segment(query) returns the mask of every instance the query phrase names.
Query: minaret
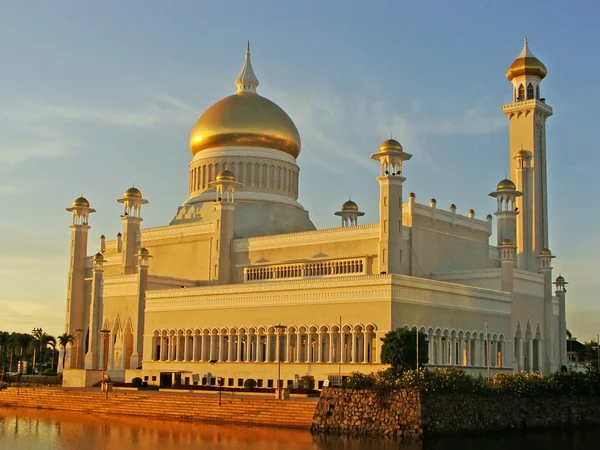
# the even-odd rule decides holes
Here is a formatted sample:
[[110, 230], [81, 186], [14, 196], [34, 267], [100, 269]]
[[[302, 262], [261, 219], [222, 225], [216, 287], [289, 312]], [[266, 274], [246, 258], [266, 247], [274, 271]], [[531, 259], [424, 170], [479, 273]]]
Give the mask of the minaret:
[[[71, 207], [66, 210], [72, 213], [70, 262], [67, 293], [67, 310], [65, 332], [73, 336], [77, 336], [77, 329], [84, 329], [87, 305], [85, 282], [86, 274], [86, 262], [89, 226], [88, 222], [89, 214], [96, 212], [90, 206], [88, 200], [83, 197], [79, 197], [73, 202]], [[65, 368], [83, 368], [84, 351], [78, 351], [80, 360], [76, 361], [77, 357], [70, 352], [67, 356], [68, 360], [65, 363]]]
[[515, 247], [510, 238], [504, 238], [499, 246], [501, 263], [501, 291], [513, 293], [514, 281], [514, 271], [515, 251]]
[[[534, 195], [528, 195], [516, 199], [516, 208], [518, 208], [520, 213], [517, 217], [517, 227], [518, 231], [516, 244], [518, 249], [517, 256], [518, 260], [517, 263], [519, 268], [532, 271], [537, 271], [538, 267], [537, 255], [532, 247], [534, 199]], [[531, 166], [531, 152], [524, 150], [519, 150], [512, 159], [516, 161], [516, 185], [520, 186], [521, 192], [533, 192], [533, 169]]]
[[505, 239], [511, 240], [511, 245], [517, 242], [516, 219], [519, 214], [516, 204], [516, 199], [520, 197], [522, 193], [516, 190], [515, 183], [508, 179], [504, 179], [498, 183], [496, 190], [488, 195], [497, 199], [497, 210], [495, 214], [497, 218], [497, 245], [501, 246]]
[[566, 290], [566, 286], [568, 283], [562, 275], [559, 275], [554, 283], [556, 287], [555, 294], [558, 300], [559, 306], [558, 322], [559, 344], [559, 364], [562, 366], [568, 364], [568, 359], [566, 343]]
[[92, 260], [92, 276], [91, 297], [89, 319], [89, 339], [88, 350], [85, 356], [85, 369], [90, 370], [96, 370], [100, 368], [101, 342], [101, 337], [98, 332], [102, 329], [102, 319], [103, 309], [102, 296], [103, 268], [104, 258], [101, 253], [97, 253]]
[[216, 198], [214, 205], [216, 216], [216, 232], [212, 244], [212, 255], [210, 280], [218, 280], [218, 284], [227, 284], [231, 282], [231, 260], [234, 220], [234, 212], [235, 208], [234, 195], [236, 187], [241, 186], [236, 180], [235, 174], [228, 170], [222, 170], [216, 177], [216, 181], [209, 183], [209, 186], [215, 188]]
[[[519, 216], [517, 224], [519, 239], [519, 251], [523, 256], [518, 259], [527, 265], [521, 268], [536, 271], [540, 268], [537, 257], [548, 244], [546, 141], [545, 122], [552, 114], [552, 109], [541, 96], [540, 90], [541, 80], [547, 75], [547, 69], [530, 51], [526, 39], [523, 50], [507, 71], [506, 77], [513, 85], [513, 103], [503, 105], [502, 110], [509, 120], [510, 178], [517, 181], [516, 189], [523, 192], [523, 198], [517, 200], [517, 207], [524, 213]], [[520, 173], [523, 158], [517, 155], [524, 148], [532, 154], [527, 163], [531, 170], [530, 175]]]
[[141, 205], [149, 203], [147, 200], [143, 199], [141, 191], [133, 186], [125, 191], [123, 197], [117, 200], [124, 205], [124, 212], [121, 217], [122, 223], [122, 274], [135, 274], [137, 262], [137, 256], [139, 248], [139, 241], [140, 225], [143, 220], [141, 216]]
[[554, 372], [559, 368], [558, 363], [558, 357], [556, 353], [558, 339], [565, 345], [565, 336], [557, 337], [556, 328], [555, 326], [552, 290], [552, 259], [555, 258], [548, 248], [543, 248], [538, 257], [540, 270], [544, 277], [544, 333], [543, 337], [544, 347], [544, 358], [542, 359], [543, 365], [543, 370], [542, 374], [548, 374]]
[[399, 142], [393, 139], [387, 139], [380, 147], [380, 151], [371, 155], [371, 159], [378, 160], [380, 165], [380, 174], [377, 180], [380, 185], [379, 212], [380, 225], [378, 258], [379, 268], [379, 273], [401, 273], [402, 224], [402, 184], [407, 179], [402, 176], [402, 167], [403, 161], [409, 160], [413, 155], [404, 152]]
[[143, 359], [143, 346], [144, 320], [146, 293], [148, 282], [148, 276], [149, 260], [151, 256], [146, 248], [140, 248], [136, 256], [137, 262], [137, 301], [135, 305], [135, 310], [132, 315], [135, 321], [133, 324], [133, 341], [129, 367], [134, 370], [140, 367]]
[[365, 212], [360, 212], [357, 204], [350, 199], [341, 206], [341, 210], [334, 213], [337, 216], [341, 216], [342, 223], [342, 227], [354, 226], [358, 225], [358, 217], [364, 216]]

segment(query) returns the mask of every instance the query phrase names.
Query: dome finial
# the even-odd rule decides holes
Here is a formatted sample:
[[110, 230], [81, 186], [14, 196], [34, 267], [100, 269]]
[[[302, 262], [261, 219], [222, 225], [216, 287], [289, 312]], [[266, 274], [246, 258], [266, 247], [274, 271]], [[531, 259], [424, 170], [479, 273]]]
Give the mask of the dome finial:
[[240, 73], [235, 81], [235, 83], [238, 89], [237, 93], [256, 93], [256, 90], [259, 84], [259, 82], [254, 72], [251, 64], [250, 53], [250, 45], [248, 39], [246, 50], [244, 63]]

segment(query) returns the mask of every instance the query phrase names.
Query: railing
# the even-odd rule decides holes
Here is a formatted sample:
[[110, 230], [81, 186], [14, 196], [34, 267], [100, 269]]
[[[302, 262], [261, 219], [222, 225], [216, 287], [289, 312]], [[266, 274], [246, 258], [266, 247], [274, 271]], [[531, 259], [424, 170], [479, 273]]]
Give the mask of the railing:
[[337, 260], [308, 263], [302, 263], [282, 264], [259, 267], [248, 267], [244, 268], [244, 281], [257, 281], [287, 279], [298, 278], [315, 277], [366, 274], [367, 258], [354, 258], [352, 259]]

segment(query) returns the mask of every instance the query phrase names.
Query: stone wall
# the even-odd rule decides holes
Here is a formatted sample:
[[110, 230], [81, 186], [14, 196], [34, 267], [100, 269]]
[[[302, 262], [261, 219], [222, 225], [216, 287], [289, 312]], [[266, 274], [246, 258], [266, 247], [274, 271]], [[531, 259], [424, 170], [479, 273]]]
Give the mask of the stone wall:
[[432, 394], [422, 395], [417, 392], [401, 390], [387, 396], [364, 390], [345, 390], [326, 387], [323, 391], [313, 419], [312, 432], [323, 433], [400, 437], [404, 439], [412, 439], [433, 435], [457, 433], [568, 427], [600, 426], [600, 399], [596, 397], [568, 396], [555, 396], [543, 398], [522, 398], [507, 396], [482, 396], [451, 394]]

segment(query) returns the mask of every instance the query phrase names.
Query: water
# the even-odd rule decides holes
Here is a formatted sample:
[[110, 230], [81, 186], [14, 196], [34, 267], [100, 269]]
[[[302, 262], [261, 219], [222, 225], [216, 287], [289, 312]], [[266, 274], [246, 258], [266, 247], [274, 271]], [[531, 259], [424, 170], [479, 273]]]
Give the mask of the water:
[[560, 450], [600, 449], [600, 430], [574, 431], [565, 432], [555, 431], [522, 435], [518, 434], [500, 434], [483, 437], [430, 440], [422, 443], [405, 444], [394, 441], [332, 437], [314, 437], [306, 431], [180, 423], [115, 416], [90, 415], [70, 412], [23, 409], [0, 408], [0, 449], [29, 450], [143, 449], [178, 450], [182, 449], [251, 450], [275, 449], [288, 450], [459, 450], [518, 450], [523, 449]]

